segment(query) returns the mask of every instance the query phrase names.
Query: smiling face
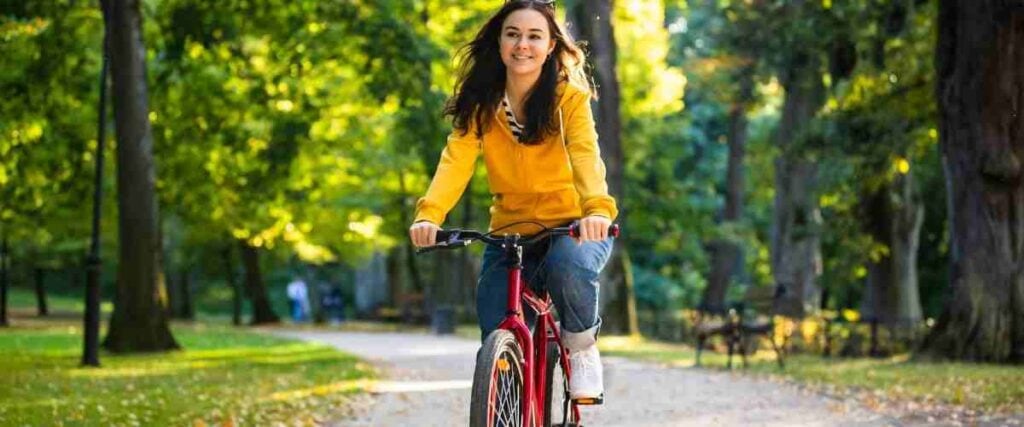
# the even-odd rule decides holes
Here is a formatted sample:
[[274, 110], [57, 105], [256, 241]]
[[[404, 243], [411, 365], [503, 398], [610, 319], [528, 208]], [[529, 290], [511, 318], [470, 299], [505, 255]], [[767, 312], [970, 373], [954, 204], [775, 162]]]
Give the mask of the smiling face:
[[521, 9], [512, 13], [507, 17], [502, 25], [502, 32], [499, 40], [501, 58], [507, 68], [508, 74], [518, 76], [539, 75], [543, 65], [548, 56], [554, 48], [555, 44], [551, 36], [547, 19], [540, 12], [530, 9]]

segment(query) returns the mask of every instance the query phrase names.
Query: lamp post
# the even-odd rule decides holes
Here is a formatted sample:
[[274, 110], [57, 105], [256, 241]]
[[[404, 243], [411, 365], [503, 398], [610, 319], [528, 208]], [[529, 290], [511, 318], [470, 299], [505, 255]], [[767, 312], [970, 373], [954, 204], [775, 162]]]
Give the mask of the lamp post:
[[100, 366], [99, 357], [100, 294], [100, 285], [102, 265], [100, 254], [100, 232], [102, 197], [103, 165], [104, 156], [106, 99], [109, 62], [108, 54], [107, 1], [100, 1], [101, 7], [104, 18], [104, 32], [98, 115], [98, 130], [94, 184], [91, 246], [87, 261], [87, 279], [85, 300], [84, 329], [84, 341], [82, 361], [83, 366]]

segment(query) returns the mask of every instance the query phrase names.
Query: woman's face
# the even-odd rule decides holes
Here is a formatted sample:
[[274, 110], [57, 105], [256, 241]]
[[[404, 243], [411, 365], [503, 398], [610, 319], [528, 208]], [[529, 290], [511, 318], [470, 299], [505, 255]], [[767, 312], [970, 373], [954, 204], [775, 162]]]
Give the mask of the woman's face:
[[520, 9], [510, 14], [504, 21], [500, 38], [500, 51], [501, 57], [510, 75], [522, 75], [539, 74], [544, 63], [554, 47], [554, 42], [551, 36], [547, 20], [540, 12], [532, 9]]

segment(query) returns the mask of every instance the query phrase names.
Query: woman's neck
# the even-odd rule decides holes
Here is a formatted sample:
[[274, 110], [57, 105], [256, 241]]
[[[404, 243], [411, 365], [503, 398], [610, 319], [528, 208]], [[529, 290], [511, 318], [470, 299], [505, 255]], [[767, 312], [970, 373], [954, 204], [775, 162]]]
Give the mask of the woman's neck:
[[539, 79], [540, 73], [526, 76], [517, 76], [507, 75], [505, 90], [515, 110], [521, 109], [524, 99], [534, 86]]

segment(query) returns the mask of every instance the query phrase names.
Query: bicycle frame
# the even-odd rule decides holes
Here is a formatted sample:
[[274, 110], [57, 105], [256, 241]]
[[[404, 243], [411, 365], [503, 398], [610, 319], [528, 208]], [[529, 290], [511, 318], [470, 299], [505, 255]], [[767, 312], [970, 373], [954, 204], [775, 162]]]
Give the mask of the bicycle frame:
[[[560, 345], [560, 334], [555, 325], [551, 311], [553, 303], [549, 295], [545, 294], [543, 299], [531, 290], [522, 277], [523, 265], [523, 247], [519, 245], [519, 235], [506, 236], [506, 254], [512, 261], [508, 270], [508, 295], [506, 316], [497, 328], [507, 330], [514, 334], [524, 353], [524, 389], [525, 395], [523, 401], [523, 427], [529, 427], [531, 418], [527, 414], [536, 414], [532, 418], [538, 426], [542, 426], [544, 421], [550, 415], [544, 412], [548, 344], [552, 343], [559, 348], [561, 354], [560, 363], [567, 376], [572, 376], [568, 360], [568, 350]], [[522, 304], [523, 300], [537, 313], [536, 326], [532, 336], [526, 322]], [[571, 405], [573, 419], [579, 420], [579, 409], [574, 401]]]
[[[470, 230], [437, 230], [437, 242], [433, 246], [417, 249], [418, 254], [440, 249], [455, 249], [464, 247], [478, 240], [493, 246], [501, 246], [509, 260], [507, 287], [508, 294], [506, 315], [496, 328], [511, 332], [523, 353], [523, 384], [522, 401], [523, 427], [531, 427], [531, 418], [535, 427], [540, 427], [550, 415], [545, 413], [546, 395], [546, 381], [548, 354], [548, 345], [555, 345], [559, 352], [559, 363], [563, 370], [565, 378], [571, 378], [571, 368], [568, 359], [568, 349], [561, 345], [560, 336], [551, 313], [553, 302], [547, 292], [540, 296], [532, 291], [522, 277], [524, 246], [532, 245], [545, 236], [564, 236], [579, 237], [578, 224], [574, 223], [566, 227], [547, 228], [540, 234], [525, 238], [517, 234], [506, 235], [502, 238], [494, 238], [491, 234]], [[579, 402], [566, 399], [563, 404], [565, 419], [572, 419], [578, 424], [580, 420]], [[523, 300], [537, 313], [536, 327], [532, 334], [526, 323], [523, 307]], [[618, 238], [619, 226], [614, 224], [609, 227], [608, 234]]]

